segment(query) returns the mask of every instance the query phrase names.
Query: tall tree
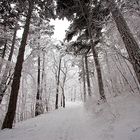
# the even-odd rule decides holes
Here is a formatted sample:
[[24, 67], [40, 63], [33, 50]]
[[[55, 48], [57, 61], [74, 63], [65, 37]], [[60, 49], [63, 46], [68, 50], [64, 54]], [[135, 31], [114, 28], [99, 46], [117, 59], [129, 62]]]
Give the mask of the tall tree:
[[83, 91], [84, 101], [86, 101], [86, 85], [85, 72], [85, 68], [84, 57], [82, 57], [82, 72], [83, 86]]
[[85, 57], [85, 61], [86, 75], [87, 83], [88, 91], [88, 95], [91, 96], [91, 90], [90, 79], [89, 74], [88, 61], [88, 57], [86, 53]]
[[126, 22], [117, 5], [114, 0], [106, 0], [109, 6], [109, 8], [112, 14], [112, 16], [115, 22], [119, 32], [125, 45], [127, 51], [129, 56], [129, 58], [134, 69], [137, 79], [140, 85], [140, 49], [137, 42], [136, 41], [131, 32]]
[[41, 66], [40, 61], [41, 63], [40, 56], [40, 52], [38, 55], [38, 72], [37, 76], [38, 74], [37, 79], [37, 92], [36, 99], [35, 112], [35, 116], [37, 116], [43, 113], [43, 108], [42, 104], [41, 100], [42, 102], [41, 91]]
[[60, 77], [61, 65], [62, 57], [60, 56], [58, 70], [57, 79], [57, 83], [56, 87], [57, 85], [56, 90], [56, 98], [55, 105], [55, 109], [58, 109], [58, 105], [59, 95], [59, 91]]
[[2, 129], [7, 128], [12, 128], [12, 125], [14, 120], [15, 114], [17, 103], [18, 92], [19, 90], [20, 80], [22, 68], [22, 66], [24, 59], [24, 55], [26, 43], [29, 30], [30, 20], [31, 22], [31, 17], [34, 5], [34, 1], [29, 1], [29, 7], [27, 16], [25, 25], [23, 34], [21, 44], [19, 49], [19, 53], [17, 58], [16, 67], [15, 65], [14, 75], [13, 79], [11, 92], [10, 97], [9, 105], [8, 110], [5, 117], [2, 127]]
[[[99, 62], [98, 57], [97, 51], [95, 47], [99, 43], [99, 39], [101, 35], [102, 26], [103, 25], [99, 23], [103, 21], [103, 18], [101, 17], [104, 17], [108, 15], [107, 9], [106, 8], [102, 8], [101, 5], [100, 1], [93, 1], [93, 3], [90, 3], [90, 1], [82, 0], [81, 2], [80, 0], [76, 1], [72, 0], [68, 2], [64, 2], [60, 0], [58, 0], [57, 11], [60, 17], [61, 18], [66, 17], [71, 20], [73, 21], [73, 25], [70, 28], [71, 31], [68, 34], [69, 41], [72, 37], [72, 36], [76, 35], [80, 32], [78, 31], [85, 31], [87, 35], [89, 40], [90, 40], [90, 44], [92, 51], [95, 63], [98, 80], [99, 89], [100, 99], [104, 101], [106, 101], [106, 98], [104, 92], [104, 87], [103, 83], [101, 70]], [[95, 5], [94, 7], [91, 5]], [[74, 16], [71, 16], [72, 15]]]
[[37, 45], [38, 51], [38, 57], [37, 55], [38, 58], [37, 63], [38, 61], [38, 66], [37, 81], [37, 92], [36, 97], [35, 112], [35, 116], [37, 116], [43, 113], [42, 101], [41, 92], [41, 59], [40, 52], [41, 52], [40, 48], [41, 50], [40, 45], [40, 37], [41, 39], [40, 31], [41, 19], [38, 24], [38, 29], [39, 27], [38, 32], [38, 44], [37, 42], [38, 47]]
[[7, 39], [4, 44], [4, 47], [2, 51], [2, 54], [1, 59], [2, 57], [0, 64], [0, 74], [2, 69], [3, 63], [3, 61], [6, 54], [7, 44]]
[[2, 79], [0, 85], [0, 104], [1, 104], [4, 94], [4, 93], [6, 86], [7, 79], [8, 73], [10, 69], [10, 62], [11, 62], [14, 50], [15, 47], [16, 37], [18, 26], [19, 25], [16, 25], [14, 31], [12, 43], [10, 50], [10, 51], [7, 64], [6, 65], [4, 73], [2, 77]]
[[68, 75], [69, 70], [70, 70], [68, 66], [69, 60], [71, 59], [65, 60], [65, 57], [63, 60], [63, 66], [61, 67], [61, 71], [63, 75], [62, 77], [61, 75], [62, 79], [60, 82], [60, 85], [62, 90], [62, 94], [61, 103], [61, 107], [62, 105], [64, 109], [66, 105], [65, 96], [65, 85], [68, 80], [69, 80]]
[[[42, 93], [44, 88], [44, 82], [45, 66], [45, 53], [47, 52], [48, 46], [50, 39], [50, 38], [53, 33], [53, 26], [49, 24], [49, 22], [37, 16], [35, 16], [33, 21], [31, 25], [30, 35], [30, 39], [29, 43], [32, 50], [33, 48], [34, 52], [35, 57], [37, 54], [37, 63], [38, 67], [37, 80], [37, 91], [36, 95], [35, 112], [35, 116], [37, 116], [43, 113]], [[41, 66], [41, 64], [42, 59], [43, 59], [43, 63]], [[42, 71], [41, 73], [41, 68], [42, 66]], [[42, 57], [43, 55], [43, 58]], [[41, 75], [42, 74], [42, 77]]]
[[[24, 56], [25, 48], [29, 31], [29, 28], [34, 7], [41, 7], [38, 10], [38, 14], [43, 18], [47, 18], [51, 17], [49, 15], [53, 10], [53, 2], [51, 0], [49, 1], [43, 0], [45, 1], [43, 1], [28, 0], [23, 2], [25, 5], [25, 3], [28, 4], [28, 10], [26, 19], [23, 33], [18, 55], [16, 65], [14, 70], [14, 74], [13, 78], [12, 87], [11, 91], [9, 104], [7, 113], [6, 114], [2, 127], [2, 129], [7, 128], [12, 128], [12, 126], [14, 119], [16, 110], [18, 94], [20, 83], [21, 74], [23, 62], [24, 60]], [[51, 13], [51, 16], [53, 16], [53, 13]], [[37, 12], [36, 10], [35, 13]]]

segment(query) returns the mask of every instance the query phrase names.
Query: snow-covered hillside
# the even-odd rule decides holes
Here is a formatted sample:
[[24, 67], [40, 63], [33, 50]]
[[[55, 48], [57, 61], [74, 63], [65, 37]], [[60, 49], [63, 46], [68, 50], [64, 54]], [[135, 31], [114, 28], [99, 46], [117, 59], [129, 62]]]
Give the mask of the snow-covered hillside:
[[107, 103], [101, 105], [97, 105], [93, 99], [89, 99], [88, 104], [76, 103], [67, 103], [66, 109], [60, 109], [56, 111], [51, 112], [44, 115], [41, 115], [35, 118], [19, 123], [13, 129], [0, 131], [0, 140], [140, 140], [140, 96], [135, 96], [130, 95], [123, 97], [117, 97]]

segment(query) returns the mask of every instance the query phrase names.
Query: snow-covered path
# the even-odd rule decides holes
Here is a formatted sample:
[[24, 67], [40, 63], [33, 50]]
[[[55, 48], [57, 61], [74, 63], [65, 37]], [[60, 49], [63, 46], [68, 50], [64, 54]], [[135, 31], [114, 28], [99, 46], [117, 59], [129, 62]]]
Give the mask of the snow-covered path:
[[67, 105], [66, 109], [61, 109], [54, 111], [48, 113], [26, 121], [15, 124], [17, 125], [13, 129], [0, 131], [0, 140], [140, 140], [140, 97], [138, 96], [134, 97], [134, 96], [123, 97], [119, 97], [113, 100], [106, 104], [98, 105], [93, 101], [91, 105], [89, 104], [85, 105], [84, 107], [82, 103], [74, 103]]
[[84, 109], [80, 103], [78, 104], [76, 103], [71, 106], [69, 106], [65, 109], [61, 109], [57, 111], [52, 112], [45, 115], [42, 115], [33, 119], [28, 120], [24, 122], [18, 124], [14, 129], [10, 130], [5, 130], [0, 133], [0, 140], [93, 140], [94, 133], [92, 130], [92, 128], [88, 119], [88, 117], [85, 112], [84, 114]]

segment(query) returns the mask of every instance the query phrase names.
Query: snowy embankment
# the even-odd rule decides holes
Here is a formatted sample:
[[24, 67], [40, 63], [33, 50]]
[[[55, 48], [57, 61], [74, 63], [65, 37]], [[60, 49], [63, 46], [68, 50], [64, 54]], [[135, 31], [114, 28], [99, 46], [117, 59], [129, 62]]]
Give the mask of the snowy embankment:
[[66, 109], [62, 109], [42, 115], [38, 117], [19, 123], [11, 130], [4, 130], [0, 132], [0, 140], [140, 140], [140, 96], [134, 96], [130, 95], [132, 96], [117, 97], [107, 103], [101, 105], [97, 105], [93, 99], [90, 99], [86, 105], [84, 105], [81, 103], [75, 103], [71, 104], [69, 103]]

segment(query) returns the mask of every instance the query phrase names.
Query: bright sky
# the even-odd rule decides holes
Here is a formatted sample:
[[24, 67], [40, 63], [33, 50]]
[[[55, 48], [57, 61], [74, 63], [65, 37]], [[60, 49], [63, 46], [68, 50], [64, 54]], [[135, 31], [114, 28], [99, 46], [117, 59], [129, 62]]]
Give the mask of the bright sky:
[[65, 36], [65, 30], [67, 30], [70, 24], [71, 23], [66, 20], [67, 19], [61, 20], [57, 19], [55, 20], [51, 20], [50, 24], [55, 26], [55, 29], [53, 37], [57, 39], [58, 40], [64, 41], [63, 40]]
[[[51, 20], [50, 24], [55, 26], [55, 28], [53, 38], [55, 38], [55, 39], [63, 41], [63, 40], [65, 36], [65, 32], [68, 28], [70, 24], [71, 23], [66, 20], [67, 19], [61, 20], [57, 19], [55, 20]], [[18, 34], [17, 32], [18, 36], [18, 37], [22, 37], [22, 34], [23, 30], [18, 30]]]

